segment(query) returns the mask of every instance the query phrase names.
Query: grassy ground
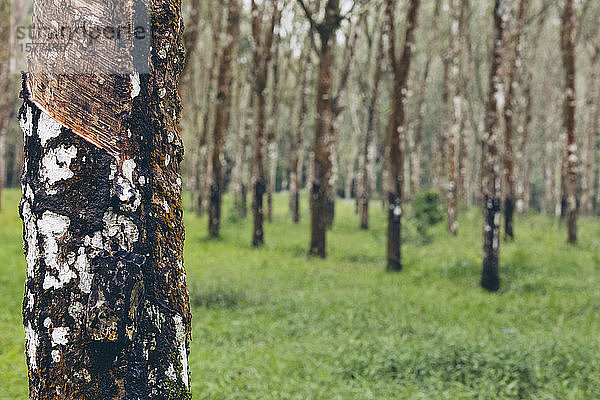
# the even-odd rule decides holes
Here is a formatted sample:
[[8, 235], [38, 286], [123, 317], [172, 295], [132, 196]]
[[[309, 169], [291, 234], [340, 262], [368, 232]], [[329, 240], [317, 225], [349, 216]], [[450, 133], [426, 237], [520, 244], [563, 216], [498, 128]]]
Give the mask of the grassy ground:
[[[421, 246], [412, 223], [406, 224], [405, 271], [396, 275], [384, 272], [385, 223], [379, 204], [372, 204], [373, 230], [361, 233], [351, 204], [340, 202], [336, 224], [329, 236], [329, 259], [306, 261], [308, 227], [305, 208], [302, 225], [293, 226], [287, 212], [287, 197], [277, 195], [274, 221], [266, 226], [266, 247], [258, 252], [250, 247], [250, 221], [232, 219], [230, 198], [226, 200], [223, 238], [217, 241], [206, 238], [206, 220], [187, 213], [186, 263], [194, 314], [192, 351], [190, 362], [194, 394], [197, 399], [549, 399], [600, 399], [600, 257], [600, 222], [581, 221], [579, 246], [566, 246], [564, 228], [545, 216], [532, 216], [516, 221], [517, 243], [502, 244], [502, 292], [491, 295], [479, 289], [481, 223], [477, 209], [462, 215], [459, 238], [450, 238], [442, 225], [434, 229], [433, 243]], [[21, 248], [21, 226], [15, 211], [18, 193], [12, 191], [5, 194], [4, 208], [0, 216], [0, 308], [0, 398], [25, 399], [27, 387], [20, 313], [25, 268]]]

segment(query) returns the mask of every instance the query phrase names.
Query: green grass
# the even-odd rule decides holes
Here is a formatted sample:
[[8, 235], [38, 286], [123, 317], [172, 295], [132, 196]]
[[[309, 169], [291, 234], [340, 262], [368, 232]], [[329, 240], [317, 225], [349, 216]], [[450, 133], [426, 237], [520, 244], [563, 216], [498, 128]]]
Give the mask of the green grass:
[[[274, 221], [266, 225], [266, 247], [260, 251], [251, 248], [251, 221], [232, 218], [231, 198], [226, 198], [223, 237], [219, 240], [207, 240], [206, 219], [186, 213], [186, 264], [194, 315], [192, 352], [190, 362], [195, 399], [528, 399], [600, 399], [600, 227], [598, 220], [580, 221], [580, 244], [567, 246], [565, 228], [549, 217], [534, 215], [516, 221], [516, 243], [502, 243], [501, 258], [502, 292], [492, 295], [479, 289], [481, 242], [481, 217], [477, 209], [462, 215], [459, 238], [449, 237], [442, 224], [434, 229], [432, 244], [421, 245], [412, 222], [405, 223], [404, 271], [397, 274], [385, 273], [385, 220], [379, 203], [372, 204], [372, 231], [360, 232], [352, 203], [339, 202], [336, 224], [328, 236], [329, 259], [307, 261], [308, 222], [305, 198], [302, 224], [294, 227], [287, 212], [287, 197], [283, 194], [276, 196]], [[8, 399], [26, 399], [27, 386], [20, 315], [25, 267], [21, 249], [21, 226], [15, 211], [18, 193], [8, 191], [0, 218], [0, 277], [3, 289], [0, 295], [1, 318], [0, 393]]]

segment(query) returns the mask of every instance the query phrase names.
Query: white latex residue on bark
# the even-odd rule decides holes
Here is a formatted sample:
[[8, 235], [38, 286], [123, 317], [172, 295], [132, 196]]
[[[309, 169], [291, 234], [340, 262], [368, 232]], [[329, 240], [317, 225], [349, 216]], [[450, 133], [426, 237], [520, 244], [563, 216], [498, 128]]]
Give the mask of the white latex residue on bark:
[[69, 332], [69, 328], [67, 327], [57, 327], [52, 330], [51, 337], [51, 341], [52, 347], [54, 347], [58, 345], [67, 345], [68, 343], [68, 339], [67, 337]]
[[120, 248], [127, 251], [133, 251], [133, 244], [138, 241], [139, 235], [136, 225], [128, 218], [122, 215], [119, 215], [111, 211], [107, 211], [103, 217], [104, 225], [103, 236], [107, 238], [115, 238], [118, 242]]
[[38, 134], [42, 147], [44, 147], [48, 141], [59, 136], [61, 132], [62, 125], [57, 121], [49, 116], [45, 113], [41, 112], [38, 122]]
[[30, 322], [28, 322], [25, 328], [26, 342], [26, 349], [29, 365], [32, 371], [34, 371], [37, 369], [36, 356], [37, 348], [39, 344], [38, 336], [32, 327]]
[[185, 326], [182, 317], [179, 315], [175, 315], [174, 319], [176, 330], [176, 339], [179, 345], [179, 349], [182, 366], [182, 378], [183, 382], [188, 389], [188, 384], [189, 377], [188, 370], [188, 365], [186, 345], [186, 337]]
[[25, 240], [27, 251], [26, 255], [27, 271], [27, 276], [32, 279], [35, 277], [35, 272], [37, 260], [39, 256], [39, 252], [37, 244], [37, 233], [36, 220], [32, 212], [28, 201], [23, 201], [22, 212], [25, 229]]
[[72, 178], [75, 174], [70, 169], [70, 164], [77, 154], [77, 149], [74, 145], [68, 148], [61, 146], [55, 149], [51, 149], [42, 159], [42, 167], [40, 171], [40, 175], [50, 185], [54, 185], [56, 182]]
[[47, 272], [43, 283], [44, 290], [52, 288], [57, 289], [62, 287], [72, 279], [76, 277], [75, 273], [70, 269], [67, 263], [63, 263], [59, 264], [58, 257], [58, 253], [59, 249], [58, 242], [67, 232], [70, 222], [68, 217], [54, 213], [47, 210], [37, 222], [39, 232], [43, 238], [44, 260], [46, 265], [49, 269], [53, 269], [57, 271], [58, 275], [54, 276]]

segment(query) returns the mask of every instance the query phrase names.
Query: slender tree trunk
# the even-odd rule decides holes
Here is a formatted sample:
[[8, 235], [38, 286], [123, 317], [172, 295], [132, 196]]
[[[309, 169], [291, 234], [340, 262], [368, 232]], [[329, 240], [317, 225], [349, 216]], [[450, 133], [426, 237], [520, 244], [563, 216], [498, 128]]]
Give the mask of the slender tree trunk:
[[300, 106], [298, 116], [298, 125], [296, 131], [296, 138], [291, 157], [290, 170], [290, 208], [292, 215], [293, 223], [300, 223], [300, 208], [299, 189], [301, 185], [302, 169], [302, 165], [301, 161], [303, 157], [304, 149], [304, 139], [305, 121], [307, 117], [308, 109], [309, 83], [311, 78], [312, 66], [311, 59], [310, 48], [305, 48], [305, 54], [303, 58], [303, 69], [305, 72], [301, 78]]
[[[188, 357], [191, 334], [191, 315], [183, 259], [184, 235], [180, 162], [183, 157], [183, 147], [178, 126], [180, 105], [178, 89], [183, 57], [180, 2], [176, 0], [153, 0], [149, 3], [152, 32], [148, 57], [151, 72], [128, 75], [102, 72], [87, 76], [65, 73], [53, 88], [57, 101], [43, 97], [47, 53], [37, 53], [30, 58], [30, 71], [22, 95], [24, 102], [19, 115], [25, 138], [25, 169], [20, 213], [23, 220], [27, 276], [23, 306], [30, 399], [191, 399]], [[115, 105], [127, 111], [121, 129], [108, 132], [119, 142], [97, 141], [98, 117], [115, 117], [110, 107]], [[61, 25], [72, 16], [53, 2], [38, 2], [34, 8], [34, 21]], [[109, 5], [83, 1], [75, 8], [79, 15], [105, 17], [115, 11]], [[60, 101], [61, 96], [92, 99], [88, 107], [79, 106], [76, 102]], [[64, 65], [77, 66], [81, 60], [63, 58]], [[107, 90], [98, 90], [98, 81], [107, 81]], [[162, 57], [164, 48], [170, 49], [170, 57]]]
[[265, 148], [267, 143], [266, 130], [266, 120], [267, 97], [266, 89], [268, 78], [269, 65], [276, 27], [279, 23], [281, 16], [278, 2], [274, 2], [270, 24], [265, 34], [264, 43], [261, 32], [261, 27], [263, 23], [263, 17], [255, 0], [252, 0], [252, 31], [255, 44], [254, 62], [255, 66], [255, 77], [254, 88], [257, 101], [255, 144], [253, 172], [253, 197], [252, 201], [253, 217], [253, 237], [252, 242], [254, 247], [262, 247], [264, 243], [264, 208], [263, 201], [267, 186], [267, 178], [265, 172]]
[[508, 85], [508, 90], [506, 98], [504, 113], [505, 126], [504, 151], [504, 207], [505, 239], [514, 240], [514, 222], [515, 200], [515, 176], [513, 144], [514, 112], [513, 101], [515, 97], [515, 93], [519, 86], [519, 81], [521, 61], [521, 55], [523, 43], [522, 37], [528, 5], [528, 0], [520, 0], [516, 28], [514, 49], [509, 70]]
[[368, 111], [367, 129], [363, 146], [361, 167], [362, 166], [361, 192], [359, 196], [360, 200], [359, 206], [360, 220], [360, 229], [369, 230], [369, 203], [371, 196], [372, 185], [374, 164], [376, 161], [376, 138], [378, 102], [381, 81], [383, 69], [383, 61], [385, 56], [383, 36], [380, 36], [378, 45], [372, 89]]
[[420, 0], [410, 0], [406, 17], [406, 27], [404, 47], [402, 55], [399, 60], [396, 55], [395, 22], [395, 8], [396, 2], [392, 0], [386, 0], [386, 21], [385, 21], [389, 44], [389, 56], [393, 74], [392, 108], [388, 130], [389, 150], [388, 222], [387, 243], [387, 270], [392, 271], [398, 271], [402, 270], [401, 241], [402, 193], [403, 184], [404, 146], [404, 134], [402, 130], [405, 118], [404, 99], [409, 76], [417, 22]]
[[215, 117], [212, 140], [210, 187], [208, 227], [209, 235], [214, 238], [219, 238], [220, 232], [222, 205], [222, 199], [224, 191], [224, 172], [225, 162], [224, 149], [225, 135], [230, 122], [231, 96], [233, 77], [233, 64], [236, 54], [237, 38], [239, 34], [239, 9], [238, 0], [229, 0], [228, 7], [228, 18], [226, 34], [227, 43], [223, 48], [217, 80], [217, 102], [215, 108]]
[[204, 109], [202, 117], [202, 126], [199, 141], [198, 160], [200, 164], [196, 168], [198, 172], [197, 182], [198, 192], [196, 214], [201, 217], [205, 209], [205, 205], [210, 189], [208, 177], [212, 175], [212, 163], [209, 162], [208, 149], [209, 129], [214, 107], [213, 106], [213, 96], [216, 77], [215, 72], [219, 63], [220, 46], [222, 19], [224, 8], [220, 3], [216, 5], [212, 19], [212, 35], [213, 49], [211, 65], [208, 73], [207, 82], [207, 86], [204, 103]]
[[[441, 193], [446, 179], [444, 173], [448, 158], [448, 138], [445, 132], [447, 132], [447, 119], [442, 119], [439, 133], [437, 143], [432, 143], [432, 159], [435, 159], [433, 183], [433, 189]], [[449, 80], [450, 68], [450, 64], [445, 54], [442, 59], [444, 63], [443, 70], [443, 78], [442, 101], [445, 110], [448, 109], [450, 99], [448, 82]]]
[[500, 119], [505, 105], [504, 82], [505, 72], [503, 67], [505, 54], [505, 29], [510, 20], [511, 10], [511, 0], [496, 0], [494, 10], [494, 34], [493, 55], [491, 67], [487, 116], [482, 171], [482, 185], [484, 202], [483, 213], [484, 219], [483, 242], [483, 267], [481, 281], [482, 287], [489, 291], [496, 291], [500, 288], [499, 265], [500, 238], [501, 198], [501, 175], [497, 172], [500, 164], [499, 144], [500, 140]]
[[339, 0], [328, 0], [323, 27], [330, 27], [319, 31], [321, 42], [319, 58], [319, 65], [315, 129], [313, 147], [314, 160], [313, 167], [313, 178], [311, 188], [311, 234], [309, 256], [326, 258], [326, 233], [330, 215], [328, 190], [333, 169], [332, 152], [333, 138], [331, 137], [332, 129], [331, 125], [334, 117], [332, 110], [332, 80], [336, 32], [339, 27], [338, 17], [340, 13]]
[[531, 55], [527, 61], [525, 68], [528, 71], [522, 75], [526, 77], [526, 81], [522, 102], [525, 103], [525, 113], [521, 127], [516, 130], [520, 133], [518, 150], [516, 156], [518, 168], [516, 192], [517, 200], [517, 208], [520, 213], [526, 212], [530, 209], [531, 193], [531, 185], [530, 181], [531, 165], [532, 160], [530, 152], [528, 150], [530, 139], [530, 132], [533, 119], [533, 105], [532, 84], [533, 78], [532, 65], [536, 58], [542, 33], [545, 23], [545, 16], [543, 13], [539, 18], [535, 35], [533, 42]]
[[462, 100], [460, 90], [461, 69], [460, 24], [460, 18], [461, 8], [458, 0], [451, 0], [450, 9], [451, 16], [449, 65], [448, 90], [452, 98], [449, 104], [448, 111], [449, 119], [448, 152], [448, 174], [447, 197], [448, 221], [448, 230], [455, 237], [458, 233], [458, 186], [457, 155], [458, 141], [461, 135], [462, 107]]
[[279, 33], [275, 34], [274, 52], [272, 62], [272, 76], [271, 99], [271, 107], [269, 120], [267, 145], [268, 161], [267, 194], [267, 218], [270, 223], [273, 219], [273, 194], [275, 190], [278, 159], [278, 149], [279, 121], [279, 101], [280, 103], [279, 86], [280, 75], [279, 70], [279, 52], [280, 42]]
[[586, 111], [589, 116], [589, 125], [584, 133], [583, 160], [583, 170], [581, 186], [581, 210], [584, 215], [592, 215], [594, 208], [595, 162], [596, 144], [599, 125], [598, 120], [598, 115], [600, 107], [600, 85], [598, 85], [598, 75], [599, 71], [598, 64], [598, 60], [600, 57], [600, 47], [596, 47], [591, 58], [589, 85], [588, 89], [589, 93], [586, 103]]
[[565, 162], [566, 168], [564, 189], [567, 191], [563, 197], [566, 199], [566, 211], [568, 234], [568, 243], [577, 243], [577, 194], [578, 174], [577, 170], [579, 161], [575, 133], [576, 95], [576, 91], [575, 82], [576, 78], [575, 61], [576, 17], [574, 7], [573, 0], [566, 0], [565, 6], [562, 18], [562, 41], [563, 60], [566, 76], [564, 114], [564, 125], [566, 132], [566, 158]]
[[435, 5], [430, 34], [427, 46], [426, 55], [427, 59], [424, 68], [423, 77], [420, 86], [419, 98], [417, 103], [418, 111], [418, 117], [415, 134], [414, 145], [414, 151], [411, 152], [413, 171], [411, 175], [411, 190], [413, 194], [417, 193], [420, 189], [421, 175], [421, 163], [422, 153], [423, 133], [425, 118], [427, 110], [427, 91], [430, 81], [430, 74], [431, 64], [433, 60], [434, 47], [439, 36], [439, 32], [438, 23], [441, 5], [441, 0], [436, 0]]
[[[240, 134], [236, 144], [234, 167], [232, 173], [232, 182], [234, 193], [234, 206], [238, 217], [245, 218], [247, 213], [246, 205], [244, 199], [243, 193], [247, 184], [246, 174], [247, 164], [247, 150], [249, 143], [249, 133], [252, 126], [251, 120], [247, 115], [249, 110], [253, 110], [253, 94], [244, 92], [243, 97], [247, 102], [248, 106], [246, 110], [242, 110], [239, 106], [242, 102], [241, 98], [238, 98], [238, 112], [240, 116], [239, 128]], [[241, 82], [243, 81], [240, 77], [240, 83], [239, 92], [241, 97], [242, 93]]]

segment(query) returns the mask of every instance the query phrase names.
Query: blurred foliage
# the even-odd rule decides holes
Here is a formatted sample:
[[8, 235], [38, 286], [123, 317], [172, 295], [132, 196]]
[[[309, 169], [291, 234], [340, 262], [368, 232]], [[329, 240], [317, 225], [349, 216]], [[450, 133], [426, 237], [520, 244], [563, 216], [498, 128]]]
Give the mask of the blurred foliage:
[[417, 230], [423, 242], [427, 243], [431, 242], [432, 237], [429, 233], [429, 228], [444, 221], [444, 214], [439, 193], [435, 191], [426, 191], [417, 194], [413, 201], [413, 212], [416, 223]]

